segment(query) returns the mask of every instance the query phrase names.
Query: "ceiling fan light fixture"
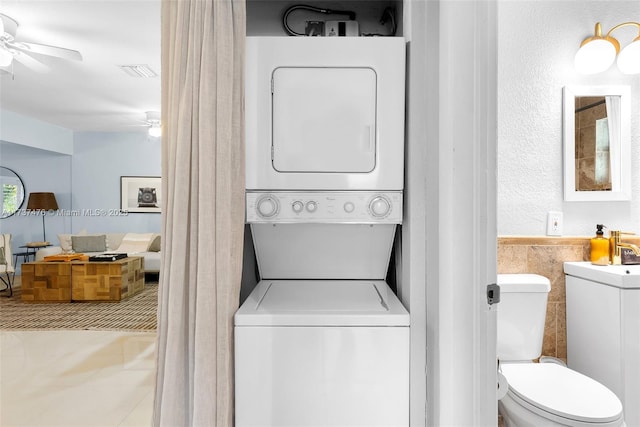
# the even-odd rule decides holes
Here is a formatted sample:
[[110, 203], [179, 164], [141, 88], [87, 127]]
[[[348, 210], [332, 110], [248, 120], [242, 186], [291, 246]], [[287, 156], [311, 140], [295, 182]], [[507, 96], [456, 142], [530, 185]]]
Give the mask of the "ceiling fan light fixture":
[[16, 35], [18, 27], [17, 21], [10, 17], [0, 13], [0, 67], [6, 67], [12, 64], [13, 60], [34, 71], [43, 73], [49, 70], [47, 66], [31, 55], [34, 53], [49, 56], [72, 60], [82, 60], [82, 55], [78, 51], [61, 47], [54, 46], [37, 43], [20, 41], [16, 40]]
[[154, 137], [160, 137], [162, 134], [162, 130], [159, 123], [155, 124], [153, 124], [149, 127], [148, 132], [149, 136]]
[[149, 124], [148, 133], [151, 137], [160, 137], [162, 133], [160, 112], [156, 111], [146, 111], [146, 122]]
[[10, 65], [13, 59], [13, 57], [12, 53], [7, 50], [6, 48], [2, 47], [0, 47], [0, 67], [6, 67]]

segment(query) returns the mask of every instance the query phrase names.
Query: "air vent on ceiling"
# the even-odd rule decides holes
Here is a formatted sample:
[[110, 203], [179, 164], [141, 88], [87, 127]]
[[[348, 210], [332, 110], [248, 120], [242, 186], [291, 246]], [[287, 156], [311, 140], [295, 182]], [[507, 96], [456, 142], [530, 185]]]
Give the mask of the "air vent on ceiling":
[[130, 65], [119, 65], [118, 67], [121, 69], [131, 77], [150, 78], [158, 77], [158, 74], [147, 65], [145, 64], [134, 64]]

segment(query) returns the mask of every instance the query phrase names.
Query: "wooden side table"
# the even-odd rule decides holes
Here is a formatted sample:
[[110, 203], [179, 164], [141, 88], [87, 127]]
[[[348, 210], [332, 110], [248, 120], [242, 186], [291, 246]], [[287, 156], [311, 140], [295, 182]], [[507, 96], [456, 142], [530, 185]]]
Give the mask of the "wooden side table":
[[21, 285], [22, 293], [22, 301], [27, 302], [71, 302], [71, 265], [67, 263], [33, 262], [22, 263], [22, 281]]
[[141, 292], [144, 288], [144, 257], [132, 256], [118, 260], [107, 262], [75, 261], [71, 262], [72, 290], [72, 301], [119, 301]]
[[27, 262], [32, 255], [35, 259], [36, 253], [39, 249], [52, 246], [50, 242], [30, 242], [18, 247], [22, 248], [27, 250], [21, 253], [20, 255], [26, 258]]

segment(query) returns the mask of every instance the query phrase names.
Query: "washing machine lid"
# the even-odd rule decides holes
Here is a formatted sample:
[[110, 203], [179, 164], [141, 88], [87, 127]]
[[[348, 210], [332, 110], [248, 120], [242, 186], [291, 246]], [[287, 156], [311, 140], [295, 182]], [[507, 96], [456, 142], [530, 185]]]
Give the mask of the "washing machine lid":
[[385, 281], [316, 280], [263, 280], [256, 287], [235, 315], [235, 326], [409, 326], [409, 314]]
[[503, 363], [501, 367], [509, 385], [509, 391], [532, 406], [554, 415], [576, 421], [601, 423], [614, 421], [622, 416], [622, 404], [616, 395], [602, 384], [582, 374], [560, 365], [553, 363], [515, 363], [511, 364]]

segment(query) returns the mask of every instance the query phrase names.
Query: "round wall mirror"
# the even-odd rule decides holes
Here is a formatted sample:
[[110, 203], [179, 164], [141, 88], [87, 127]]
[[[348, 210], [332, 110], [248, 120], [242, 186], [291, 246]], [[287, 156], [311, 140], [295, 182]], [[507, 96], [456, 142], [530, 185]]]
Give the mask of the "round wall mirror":
[[4, 167], [0, 167], [0, 186], [2, 190], [2, 210], [0, 213], [0, 219], [9, 217], [15, 214], [23, 205], [25, 197], [25, 191], [24, 184], [19, 175], [11, 169]]

